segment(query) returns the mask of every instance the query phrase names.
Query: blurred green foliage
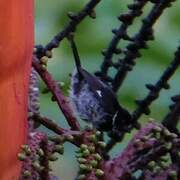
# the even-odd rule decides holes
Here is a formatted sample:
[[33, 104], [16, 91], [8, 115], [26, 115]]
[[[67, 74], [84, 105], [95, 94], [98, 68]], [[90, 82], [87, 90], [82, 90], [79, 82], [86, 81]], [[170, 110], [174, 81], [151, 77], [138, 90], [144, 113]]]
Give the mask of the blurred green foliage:
[[[140, 52], [144, 55], [137, 60], [137, 65], [132, 72], [130, 72], [123, 86], [118, 93], [119, 101], [130, 110], [133, 111], [136, 107], [133, 101], [137, 98], [143, 98], [148, 92], [145, 87], [145, 83], [153, 83], [157, 81], [162, 73], [173, 57], [173, 54], [179, 42], [180, 36], [180, 10], [180, 5], [177, 1], [173, 7], [167, 9], [161, 18], [154, 26], [155, 34], [155, 41], [149, 42], [149, 49]], [[111, 28], [119, 27], [119, 22], [116, 17], [127, 10], [127, 4], [133, 1], [111, 1], [105, 0], [96, 7], [97, 19], [94, 20], [87, 18], [78, 26], [76, 34], [76, 40], [83, 65], [88, 71], [93, 72], [99, 69], [103, 58], [100, 52], [104, 48], [106, 48], [112, 37]], [[85, 0], [70, 0], [66, 1], [52, 0], [38, 0], [35, 5], [36, 9], [35, 18], [36, 22], [35, 29], [35, 38], [36, 44], [41, 44], [45, 45], [56, 33], [62, 30], [69, 20], [66, 14], [69, 11], [79, 11], [87, 1]], [[71, 50], [66, 39], [61, 42], [61, 43], [59, 48], [53, 51], [53, 59], [49, 62], [48, 67], [49, 71], [53, 74], [56, 80], [65, 82], [64, 92], [68, 93], [70, 79], [69, 75], [72, 71], [74, 65]], [[164, 117], [168, 110], [168, 106], [171, 102], [170, 97], [180, 92], [180, 84], [179, 79], [180, 71], [178, 71], [170, 81], [171, 89], [168, 91], [163, 90], [158, 100], [152, 104], [151, 108], [152, 112], [150, 116], [155, 119], [160, 120]], [[60, 157], [59, 161], [54, 165], [53, 163], [55, 174], [62, 178], [60, 180], [73, 180], [77, 171], [77, 165], [74, 156], [74, 146], [68, 144], [65, 148], [65, 155]], [[64, 118], [54, 102], [51, 102], [51, 98], [50, 94], [41, 94], [41, 110], [42, 114], [55, 120], [62, 126], [67, 127], [67, 123], [65, 122]], [[138, 31], [138, 29], [141, 24], [138, 18], [135, 24], [130, 28], [129, 33], [133, 34]], [[126, 145], [131, 135], [127, 135], [125, 141], [118, 146], [112, 153], [115, 154]], [[153, 4], [149, 4], [145, 9], [144, 17], [148, 12], [149, 8], [151, 8]], [[40, 85], [41, 90], [45, 87], [42, 81]], [[143, 122], [147, 120], [147, 115], [142, 117]], [[119, 45], [121, 47], [125, 47], [125, 42]]]

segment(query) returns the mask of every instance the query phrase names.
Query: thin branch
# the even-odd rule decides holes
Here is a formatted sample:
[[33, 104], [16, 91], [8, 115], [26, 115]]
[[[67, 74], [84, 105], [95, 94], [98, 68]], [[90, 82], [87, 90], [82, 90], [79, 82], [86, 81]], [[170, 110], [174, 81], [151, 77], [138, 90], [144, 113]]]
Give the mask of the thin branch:
[[37, 122], [43, 125], [50, 130], [51, 130], [57, 134], [60, 135], [65, 134], [63, 133], [67, 132], [67, 130], [62, 128], [61, 127], [56, 124], [58, 123], [56, 123], [52, 120], [48, 118], [39, 116], [40, 115], [35, 115], [32, 117], [33, 121]]
[[52, 77], [50, 73], [39, 64], [39, 61], [34, 55], [33, 58], [32, 64], [35, 69], [39, 74], [43, 80], [46, 85], [53, 95], [54, 99], [56, 100], [58, 105], [65, 117], [68, 123], [72, 129], [73, 130], [80, 130], [80, 126], [74, 115], [70, 106], [69, 103], [66, 98], [63, 94], [58, 85]]
[[131, 71], [135, 65], [136, 64], [135, 61], [136, 58], [141, 56], [139, 52], [140, 49], [146, 49], [147, 47], [147, 42], [148, 40], [152, 40], [154, 39], [153, 34], [153, 30], [152, 28], [155, 23], [157, 20], [161, 15], [165, 9], [169, 7], [174, 0], [162, 0], [154, 2], [156, 3], [152, 8], [150, 12], [147, 16], [142, 22], [142, 25], [138, 33], [132, 38], [133, 40], [133, 42], [128, 45], [127, 46], [125, 52], [124, 50], [125, 56], [119, 63], [120, 65], [118, 71], [113, 79], [112, 86], [114, 91], [117, 91], [122, 84], [125, 78], [128, 73], [128, 71]]
[[42, 117], [38, 115], [38, 116], [35, 115], [32, 117], [34, 121], [39, 123], [43, 125], [50, 130], [59, 135], [73, 135], [71, 136], [77, 135], [81, 135], [82, 133], [78, 131], [73, 131], [66, 129], [62, 128], [59, 126], [52, 120], [46, 117]]
[[91, 18], [95, 18], [94, 11], [94, 9], [98, 4], [101, 0], [90, 0], [81, 11], [76, 14], [77, 13], [68, 13], [69, 18], [71, 19], [67, 26], [60, 32], [56, 35], [53, 38], [44, 48], [41, 45], [36, 47], [39, 47], [39, 52], [37, 52], [37, 57], [40, 58], [45, 55], [46, 51], [50, 51], [55, 48], [57, 48], [62, 40], [66, 37], [72, 32], [74, 32], [76, 28], [85, 18], [85, 17], [90, 16]]

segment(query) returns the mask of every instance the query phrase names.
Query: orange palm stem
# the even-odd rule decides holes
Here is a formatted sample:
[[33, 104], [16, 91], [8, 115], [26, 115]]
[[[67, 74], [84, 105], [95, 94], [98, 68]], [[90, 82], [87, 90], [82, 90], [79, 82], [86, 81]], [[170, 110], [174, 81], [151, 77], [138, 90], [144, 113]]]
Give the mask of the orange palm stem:
[[21, 166], [21, 162], [18, 162], [17, 155], [20, 150], [20, 146], [26, 143], [27, 131], [27, 108], [28, 86], [29, 74], [31, 66], [31, 60], [33, 45], [34, 38], [33, 17], [33, 0], [0, 0], [0, 179], [5, 180], [18, 179], [20, 174]]

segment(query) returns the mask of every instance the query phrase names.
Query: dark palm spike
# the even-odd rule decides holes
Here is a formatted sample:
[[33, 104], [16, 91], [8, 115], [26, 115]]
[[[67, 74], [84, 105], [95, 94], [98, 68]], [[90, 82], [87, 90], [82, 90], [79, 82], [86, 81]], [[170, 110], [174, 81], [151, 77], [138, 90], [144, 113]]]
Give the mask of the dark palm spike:
[[178, 67], [179, 67], [180, 63], [180, 48], [179, 46], [176, 52], [175, 51], [175, 55], [174, 59], [166, 69], [160, 78], [155, 85], [153, 85], [147, 84], [146, 86], [149, 90], [150, 91], [148, 95], [142, 100], [136, 102], [138, 106], [138, 108], [134, 111], [133, 116], [133, 121], [135, 122], [139, 119], [142, 114], [149, 114], [150, 112], [149, 107], [153, 101], [157, 99], [159, 96], [160, 91], [164, 88], [165, 89], [167, 89], [168, 86], [169, 88], [168, 81], [172, 76], [175, 72]]
[[[161, 15], [163, 13], [164, 9], [168, 8], [174, 0], [161, 0], [153, 3], [155, 3], [150, 12], [147, 16], [142, 22], [142, 25], [138, 33], [133, 37], [133, 41], [129, 44], [127, 46], [125, 52], [124, 50], [125, 56], [121, 61], [121, 65], [119, 69], [114, 78], [114, 80], [112, 83], [113, 90], [116, 91], [119, 89], [123, 82], [125, 78], [128, 73], [128, 71], [131, 71], [136, 64], [135, 61], [136, 58], [141, 56], [139, 52], [140, 49], [147, 49], [147, 41], [155, 39], [153, 37], [153, 31], [152, 27], [157, 20]], [[127, 66], [129, 65], [132, 67], [128, 69]]]
[[75, 15], [73, 15], [73, 18], [69, 13], [68, 17], [69, 16], [71, 20], [67, 26], [66, 26], [64, 30], [57, 34], [50, 42], [50, 43], [47, 44], [45, 48], [47, 50], [52, 50], [53, 48], [57, 48], [59, 45], [60, 41], [64, 39], [66, 37], [72, 32], [74, 31], [77, 26], [86, 16], [90, 15], [93, 10], [96, 6], [101, 0], [90, 0], [87, 4], [80, 12]]
[[135, 2], [127, 7], [131, 10], [127, 13], [123, 14], [117, 18], [122, 22], [118, 29], [113, 29], [112, 31], [114, 35], [107, 49], [101, 52], [104, 56], [104, 59], [102, 65], [101, 64], [101, 69], [99, 73], [96, 73], [100, 76], [105, 80], [104, 77], [106, 77], [108, 70], [109, 67], [112, 66], [112, 60], [113, 54], [119, 54], [121, 53], [121, 49], [118, 49], [117, 46], [120, 40], [123, 39], [130, 41], [132, 40], [127, 34], [127, 30], [129, 26], [133, 23], [134, 19], [142, 14], [142, 10], [148, 1], [149, 0], [145, 0], [137, 1], [139, 0], [135, 0], [133, 1]]
[[177, 95], [171, 98], [174, 103], [173, 104], [172, 109], [171, 107], [170, 111], [165, 117], [162, 122], [162, 124], [166, 127], [172, 132], [179, 134], [180, 134], [180, 133], [177, 128], [178, 122], [180, 122], [180, 94], [178, 95]]
[[71, 44], [71, 47], [73, 52], [75, 63], [77, 70], [79, 73], [80, 74], [81, 74], [79, 70], [80, 67], [81, 69], [81, 64], [80, 59], [76, 45], [74, 40], [73, 37], [70, 37], [69, 40]]

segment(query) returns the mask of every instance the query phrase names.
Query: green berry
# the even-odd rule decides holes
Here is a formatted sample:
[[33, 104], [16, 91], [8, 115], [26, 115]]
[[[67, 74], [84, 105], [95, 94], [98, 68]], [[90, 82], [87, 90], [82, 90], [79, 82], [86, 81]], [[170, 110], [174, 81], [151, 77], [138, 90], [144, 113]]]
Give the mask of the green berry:
[[155, 166], [156, 165], [155, 161], [151, 161], [148, 163], [148, 167], [151, 171]]
[[169, 172], [168, 177], [172, 178], [174, 180], [178, 179], [177, 178], [177, 172], [174, 170], [173, 170]]
[[22, 145], [21, 147], [24, 152], [28, 155], [32, 154], [31, 153], [31, 150], [29, 146], [27, 145]]
[[95, 151], [95, 146], [89, 146], [88, 148], [90, 152], [94, 153]]
[[18, 153], [18, 158], [20, 161], [24, 161], [26, 159], [26, 155], [23, 153]]
[[172, 148], [172, 144], [173, 143], [169, 142], [165, 144], [165, 147], [168, 149], [166, 150], [170, 150]]
[[77, 179], [80, 180], [85, 180], [86, 176], [84, 174], [80, 174], [82, 175], [79, 175]]
[[106, 143], [102, 141], [98, 141], [98, 145], [102, 148], [105, 148], [106, 147]]
[[41, 171], [42, 169], [39, 163], [39, 162], [36, 161], [32, 163], [33, 168], [38, 171]]
[[85, 144], [81, 144], [80, 148], [83, 150], [85, 150], [89, 147]]
[[158, 126], [157, 126], [152, 129], [156, 132], [161, 132], [162, 130], [162, 128]]
[[69, 141], [73, 141], [74, 139], [75, 138], [71, 135], [68, 135], [64, 137]]
[[171, 135], [170, 131], [168, 129], [164, 129], [163, 132], [163, 133], [166, 137], [170, 137]]
[[60, 154], [63, 154], [64, 153], [64, 149], [63, 145], [55, 145], [55, 150], [54, 148], [55, 152], [56, 152]]
[[96, 135], [93, 134], [89, 136], [89, 138], [91, 141], [96, 143], [97, 141]]
[[84, 156], [83, 155], [82, 153], [78, 153], [77, 155], [76, 153], [76, 158], [80, 158]]
[[40, 147], [37, 152], [39, 155], [40, 156], [44, 156], [44, 152]]
[[99, 136], [101, 135], [101, 132], [100, 131], [96, 131], [96, 135]]
[[46, 56], [49, 58], [52, 58], [52, 51], [47, 50], [46, 52]]
[[49, 59], [45, 56], [43, 56], [40, 60], [41, 63], [45, 65], [47, 64], [48, 60]]
[[168, 166], [168, 164], [162, 161], [158, 164], [162, 167], [160, 168], [166, 169]]
[[87, 156], [90, 155], [90, 153], [88, 149], [87, 149], [83, 151], [82, 154], [85, 158]]
[[27, 170], [26, 169], [23, 173], [23, 177], [26, 178], [30, 177], [31, 176], [31, 172]]
[[84, 163], [88, 161], [84, 158], [79, 158], [77, 159], [79, 163]]
[[86, 170], [87, 168], [88, 167], [84, 164], [80, 164], [79, 166], [80, 170]]
[[102, 177], [104, 175], [104, 171], [100, 170], [102, 169], [97, 169], [95, 173], [97, 177]]
[[55, 154], [53, 154], [49, 156], [49, 160], [51, 161], [55, 161], [59, 159], [58, 158]]
[[102, 160], [102, 156], [101, 158], [100, 154], [96, 153], [97, 154], [94, 154], [95, 159], [98, 161]]
[[95, 167], [93, 168], [97, 167], [98, 163], [96, 160], [92, 160], [91, 162], [90, 160], [90, 164], [93, 166], [91, 167]]

